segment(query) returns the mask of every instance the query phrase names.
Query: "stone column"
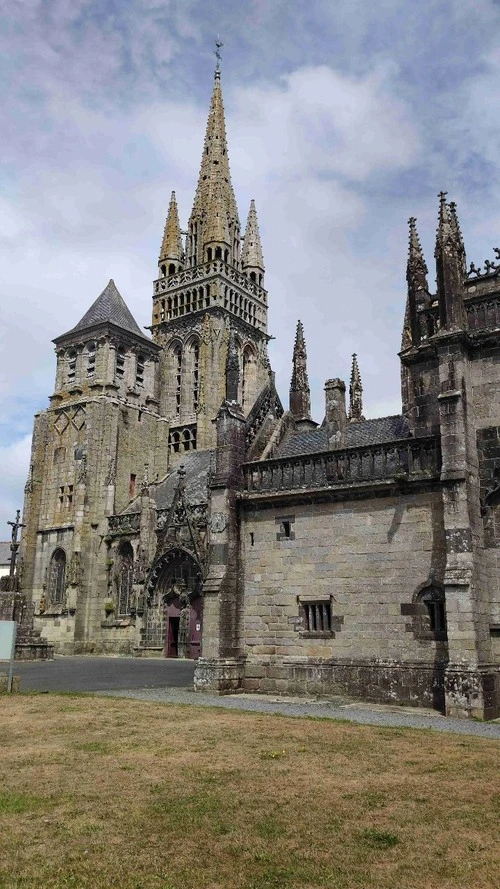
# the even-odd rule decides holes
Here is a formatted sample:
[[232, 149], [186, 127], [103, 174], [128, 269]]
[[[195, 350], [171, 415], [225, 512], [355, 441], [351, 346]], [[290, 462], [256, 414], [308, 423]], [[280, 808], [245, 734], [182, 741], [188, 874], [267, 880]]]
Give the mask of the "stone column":
[[241, 688], [244, 666], [241, 648], [240, 629], [242, 587], [240, 555], [239, 524], [237, 514], [237, 492], [241, 487], [241, 469], [245, 454], [245, 419], [237, 403], [225, 401], [216, 417], [217, 443], [215, 473], [210, 487], [211, 503], [210, 538], [210, 569], [203, 588], [204, 604], [202, 655], [197, 662], [195, 672], [195, 690], [217, 692], [221, 694], [233, 692]]
[[325, 381], [325, 407], [326, 429], [330, 448], [342, 448], [345, 443], [345, 432], [347, 423], [346, 404], [346, 388], [345, 383], [340, 379], [336, 378]]

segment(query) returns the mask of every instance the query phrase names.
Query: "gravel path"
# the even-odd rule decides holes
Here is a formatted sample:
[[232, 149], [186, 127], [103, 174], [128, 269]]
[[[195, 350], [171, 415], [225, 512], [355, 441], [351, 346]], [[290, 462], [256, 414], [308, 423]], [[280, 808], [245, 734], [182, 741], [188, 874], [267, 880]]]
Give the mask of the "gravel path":
[[134, 689], [100, 691], [99, 694], [123, 698], [130, 698], [160, 703], [186, 704], [263, 713], [279, 714], [295, 717], [310, 717], [348, 721], [356, 723], [381, 726], [417, 728], [500, 740], [500, 721], [484, 723], [465, 719], [452, 719], [437, 715], [431, 711], [421, 711], [411, 708], [395, 708], [379, 705], [363, 705], [325, 701], [313, 701], [296, 698], [279, 700], [274, 697], [246, 695], [217, 696], [206, 694], [197, 694], [187, 689], [162, 688]]

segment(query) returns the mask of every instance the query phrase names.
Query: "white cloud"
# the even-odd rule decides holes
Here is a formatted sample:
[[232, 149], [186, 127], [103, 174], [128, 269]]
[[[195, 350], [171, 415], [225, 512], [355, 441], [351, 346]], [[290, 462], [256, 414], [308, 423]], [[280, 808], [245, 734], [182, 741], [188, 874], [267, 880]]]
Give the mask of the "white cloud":
[[23, 488], [27, 478], [31, 447], [31, 435], [27, 435], [21, 439], [7, 446], [0, 446], [0, 464], [2, 468], [2, 495], [0, 499], [0, 540], [6, 540], [10, 535], [10, 530], [7, 522], [14, 519], [16, 511], [23, 508]]

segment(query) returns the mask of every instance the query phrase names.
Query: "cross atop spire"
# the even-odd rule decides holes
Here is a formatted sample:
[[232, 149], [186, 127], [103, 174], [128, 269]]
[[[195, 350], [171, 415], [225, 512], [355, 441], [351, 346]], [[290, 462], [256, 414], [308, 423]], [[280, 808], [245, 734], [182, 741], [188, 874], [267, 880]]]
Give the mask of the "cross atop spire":
[[223, 46], [223, 44], [220, 40], [219, 34], [215, 43], [216, 48], [214, 52], [216, 59], [215, 77], [220, 79], [220, 67], [221, 55], [220, 50]]
[[362, 394], [363, 390], [357, 357], [356, 353], [353, 353], [349, 391], [350, 399], [349, 421], [354, 422], [364, 419], [363, 415]]

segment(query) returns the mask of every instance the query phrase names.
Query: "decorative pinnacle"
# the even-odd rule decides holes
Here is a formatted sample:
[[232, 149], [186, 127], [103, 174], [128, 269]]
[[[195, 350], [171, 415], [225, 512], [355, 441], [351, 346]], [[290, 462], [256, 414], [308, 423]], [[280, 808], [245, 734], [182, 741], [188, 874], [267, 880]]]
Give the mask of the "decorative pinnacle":
[[160, 261], [164, 259], [171, 259], [182, 260], [183, 250], [181, 231], [180, 229], [175, 192], [172, 190], [164, 231], [160, 254]]
[[264, 270], [264, 266], [259, 229], [254, 199], [252, 199], [250, 206], [246, 227], [244, 238], [244, 244], [242, 252], [242, 264], [244, 270], [247, 267], [252, 267]]
[[[407, 272], [407, 280], [409, 284], [411, 280], [417, 284], [417, 289], [423, 289], [427, 290], [427, 284], [425, 277], [428, 272], [416, 226], [416, 218], [412, 217], [408, 220], [409, 228], [409, 242]], [[417, 281], [417, 275], [420, 280]]]
[[293, 365], [291, 382], [290, 387], [290, 411], [296, 420], [311, 419], [310, 392], [307, 370], [307, 357], [303, 326], [300, 320], [297, 323], [296, 334], [293, 353]]
[[349, 391], [350, 401], [349, 420], [356, 421], [364, 419], [362, 413], [362, 394], [363, 390], [357, 357], [357, 353], [353, 353], [352, 358], [352, 364]]

